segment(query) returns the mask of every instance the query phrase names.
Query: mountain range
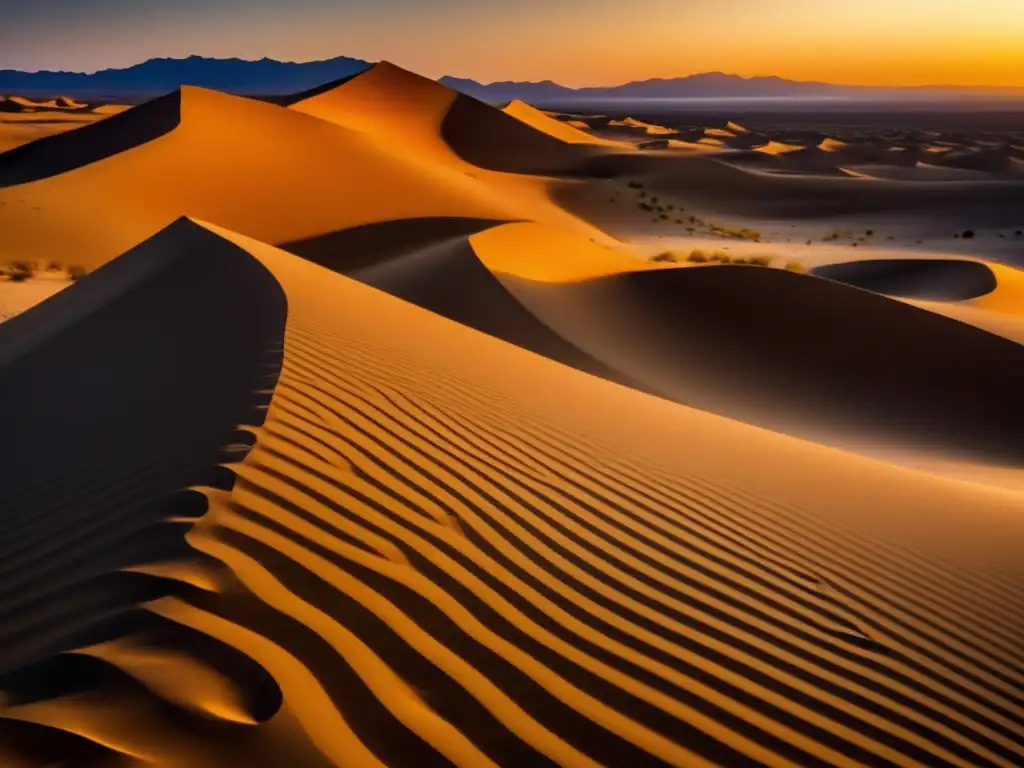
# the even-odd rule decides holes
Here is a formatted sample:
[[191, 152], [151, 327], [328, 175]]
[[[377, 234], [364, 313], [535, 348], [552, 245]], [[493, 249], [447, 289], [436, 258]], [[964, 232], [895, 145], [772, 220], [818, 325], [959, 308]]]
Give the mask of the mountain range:
[[[57, 71], [26, 72], [0, 69], [0, 93], [52, 96], [143, 98], [162, 94], [187, 84], [241, 94], [274, 96], [305, 90], [359, 73], [372, 64], [349, 56], [309, 62], [284, 62], [266, 58], [254, 61], [193, 56], [183, 59], [156, 58], [130, 67], [88, 73]], [[902, 87], [853, 86], [788, 80], [778, 77], [746, 77], [716, 72], [634, 81], [617, 86], [572, 88], [547, 80], [536, 82], [498, 82], [486, 84], [467, 78], [441, 77], [440, 82], [473, 97], [494, 103], [520, 99], [536, 104], [613, 99], [688, 98], [878, 98], [986, 96], [1024, 96], [1024, 87], [1014, 88], [934, 86]]]

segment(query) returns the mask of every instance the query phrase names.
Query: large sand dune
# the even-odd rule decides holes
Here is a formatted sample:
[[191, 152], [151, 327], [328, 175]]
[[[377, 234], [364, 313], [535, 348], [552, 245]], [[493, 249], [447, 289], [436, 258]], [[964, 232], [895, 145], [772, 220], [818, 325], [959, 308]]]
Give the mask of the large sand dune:
[[[398, 219], [451, 216], [501, 220], [528, 219], [547, 221], [596, 237], [605, 237], [597, 230], [554, 204], [542, 179], [477, 176], [445, 146], [429, 115], [429, 97], [418, 103], [404, 90], [391, 101], [381, 97], [379, 121], [358, 97], [350, 104], [347, 88], [357, 88], [374, 71], [290, 108], [190, 87], [78, 131], [52, 137], [0, 155], [0, 215], [6, 248], [27, 258], [50, 258], [55, 253], [88, 267], [104, 262], [184, 214], [199, 216], [275, 244], [307, 241], [360, 225]], [[464, 131], [486, 131], [490, 120], [506, 123], [566, 150], [571, 147], [481, 103], [478, 129], [465, 121]], [[389, 109], [391, 103], [404, 104], [421, 116], [416, 123]], [[349, 122], [342, 108], [347, 104], [363, 118]], [[432, 82], [446, 99], [455, 93]]]
[[[220, 341], [181, 334], [179, 352], [150, 345], [146, 354], [182, 370], [150, 379], [177, 391], [185, 411], [165, 407], [162, 419], [199, 427], [194, 445], [159, 440], [157, 429], [135, 450], [138, 463], [171, 453], [184, 466], [214, 461], [212, 450], [233, 440], [202, 414], [207, 407], [227, 426], [259, 380], [232, 365], [241, 391], [213, 390], [187, 359], [223, 361], [277, 347], [277, 333], [252, 327], [253, 311], [271, 321], [286, 298], [285, 353], [269, 410], [251, 451], [229, 466], [235, 486], [203, 487], [183, 497], [203, 503], [151, 515], [153, 539], [132, 531], [146, 516], [117, 514], [148, 494], [137, 473], [108, 466], [82, 527], [61, 534], [24, 523], [11, 542], [63, 541], [62, 568], [154, 585], [122, 596], [116, 629], [42, 636], [45, 626], [19, 618], [23, 648], [2, 667], [4, 759], [25, 766], [91, 760], [170, 765], [286, 764], [321, 765], [1012, 765], [1021, 759], [1020, 602], [1019, 517], [1005, 514], [1008, 495], [868, 462], [693, 411], [562, 367], [251, 240], [182, 222], [62, 296], [61, 313], [45, 303], [7, 326], [32, 324], [43, 313], [105, 316], [125, 333], [143, 333], [143, 318], [160, 319], [165, 300], [188, 301], [230, 346], [229, 356], [200, 354]], [[19, 358], [27, 380], [40, 378], [47, 345], [72, 345], [78, 356], [59, 355], [67, 378], [93, 369], [106, 333], [85, 323], [63, 323]], [[133, 406], [102, 397], [144, 361], [134, 360], [58, 417], [48, 402], [21, 408], [20, 427], [87, 419], [105, 422]], [[22, 481], [23, 489], [70, 501], [45, 467]], [[73, 443], [63, 447], [62, 469], [97, 467], [97, 452]], [[262, 287], [219, 297], [217, 286], [245, 274]], [[52, 564], [19, 560], [19, 578], [43, 578]], [[114, 559], [95, 554], [99, 540], [114, 541]], [[163, 266], [139, 277], [142, 255]], [[188, 484], [185, 472], [158, 478]], [[77, 583], [71, 604], [86, 605]], [[970, 520], [949, 511], [971, 508]]]

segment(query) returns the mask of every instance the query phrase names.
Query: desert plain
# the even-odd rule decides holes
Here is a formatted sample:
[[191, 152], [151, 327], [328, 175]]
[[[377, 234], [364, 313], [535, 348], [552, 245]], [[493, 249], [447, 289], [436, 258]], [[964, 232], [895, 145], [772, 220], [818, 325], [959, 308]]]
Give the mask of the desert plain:
[[1022, 766], [1024, 748], [1024, 131], [1003, 127], [780, 124], [778, 120], [695, 118], [487, 104], [384, 62], [356, 76], [283, 99], [265, 100], [188, 87], [136, 106], [6, 97], [0, 105], [0, 766], [682, 766]]

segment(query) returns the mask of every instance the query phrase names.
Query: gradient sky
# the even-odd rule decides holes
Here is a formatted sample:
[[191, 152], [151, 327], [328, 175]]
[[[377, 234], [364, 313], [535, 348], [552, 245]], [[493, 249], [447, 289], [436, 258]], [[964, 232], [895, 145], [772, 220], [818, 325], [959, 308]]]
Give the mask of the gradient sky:
[[581, 0], [127, 0], [0, 0], [0, 68], [90, 70], [126, 66], [157, 56], [268, 57], [300, 61], [346, 55], [374, 61], [385, 59], [432, 77], [448, 74], [486, 81], [512, 79], [552, 79], [570, 86], [618, 84], [625, 81], [709, 71], [870, 84], [1024, 85], [1024, 0]]

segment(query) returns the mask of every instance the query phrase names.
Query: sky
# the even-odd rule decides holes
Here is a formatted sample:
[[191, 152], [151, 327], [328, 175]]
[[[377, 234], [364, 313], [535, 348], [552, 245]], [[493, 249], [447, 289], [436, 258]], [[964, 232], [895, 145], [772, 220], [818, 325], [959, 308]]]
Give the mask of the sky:
[[603, 85], [711, 71], [857, 84], [898, 85], [942, 84], [1024, 86], [1024, 0], [588, 0], [0, 0], [0, 69], [89, 71], [130, 65], [154, 57], [212, 56], [306, 61], [344, 55], [373, 61], [388, 60], [427, 76], [453, 75], [482, 81], [551, 79], [569, 86]]

